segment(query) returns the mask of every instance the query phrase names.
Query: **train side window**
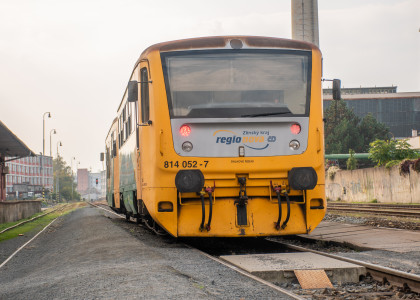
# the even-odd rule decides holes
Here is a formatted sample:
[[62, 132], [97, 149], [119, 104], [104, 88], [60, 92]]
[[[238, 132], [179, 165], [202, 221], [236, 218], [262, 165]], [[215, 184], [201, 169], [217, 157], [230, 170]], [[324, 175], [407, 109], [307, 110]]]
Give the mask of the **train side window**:
[[142, 111], [141, 109], [142, 117], [142, 123], [146, 123], [149, 119], [149, 90], [148, 77], [148, 73], [147, 68], [142, 68], [141, 71], [141, 105]]
[[106, 178], [109, 179], [110, 177], [110, 150], [108, 145], [106, 148]]
[[130, 128], [131, 128], [130, 132], [133, 132], [135, 130], [136, 126], [136, 119], [137, 109], [136, 111], [137, 106], [137, 102], [132, 102], [130, 103], [131, 109], [130, 108], [131, 114], [131, 123]]
[[123, 120], [123, 116], [121, 116], [120, 119], [120, 131], [119, 135], [120, 139], [120, 148], [123, 145], [124, 141], [124, 133]]

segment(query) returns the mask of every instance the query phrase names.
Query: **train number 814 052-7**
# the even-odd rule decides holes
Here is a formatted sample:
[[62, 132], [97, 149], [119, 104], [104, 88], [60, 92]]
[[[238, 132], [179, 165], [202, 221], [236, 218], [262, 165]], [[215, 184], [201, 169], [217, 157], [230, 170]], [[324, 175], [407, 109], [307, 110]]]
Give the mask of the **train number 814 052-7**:
[[203, 161], [203, 163], [199, 163], [196, 161], [164, 161], [164, 168], [195, 168], [202, 167], [206, 168], [208, 164], [209, 161]]

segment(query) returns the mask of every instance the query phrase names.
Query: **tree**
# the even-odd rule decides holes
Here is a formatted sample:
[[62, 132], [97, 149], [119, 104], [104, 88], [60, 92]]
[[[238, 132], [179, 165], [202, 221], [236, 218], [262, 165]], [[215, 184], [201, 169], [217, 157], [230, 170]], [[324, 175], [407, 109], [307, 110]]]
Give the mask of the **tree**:
[[[58, 177], [59, 189], [59, 195], [56, 195], [56, 200], [58, 197], [70, 200], [72, 199], [72, 181], [75, 179], [72, 175], [71, 169], [65, 162], [62, 157], [58, 156], [59, 157], [53, 160], [54, 176], [54, 190], [57, 186], [57, 179]], [[73, 200], [79, 200], [81, 195], [76, 191], [77, 184], [73, 182]]]
[[412, 159], [419, 158], [420, 154], [415, 150], [410, 148], [410, 146], [406, 140], [376, 140], [370, 144], [369, 154], [369, 158], [377, 164], [377, 166], [390, 166], [389, 163], [397, 163], [403, 160], [408, 159]]
[[370, 148], [370, 143], [376, 140], [384, 140], [388, 139], [389, 131], [387, 127], [382, 123], [378, 122], [374, 116], [370, 113], [364, 117], [359, 126], [360, 132], [363, 136], [363, 147], [362, 152], [367, 153]]
[[355, 151], [351, 149], [349, 151], [350, 156], [347, 161], [347, 170], [355, 170], [357, 167], [357, 159], [354, 157]]
[[358, 126], [360, 119], [354, 114], [352, 110], [348, 109], [344, 101], [342, 100], [337, 100], [332, 103], [325, 113], [326, 122], [325, 127], [325, 146], [327, 154], [336, 153], [348, 153], [350, 148], [358, 152], [362, 149], [363, 144], [363, 140], [358, 130]]
[[346, 103], [342, 100], [338, 100], [333, 102], [325, 112], [325, 151], [327, 154], [336, 153], [348, 153], [349, 149], [353, 149], [356, 153], [363, 153], [369, 151], [369, 144], [376, 139], [386, 139], [389, 131], [383, 124], [378, 122], [371, 114], [366, 115], [363, 119], [361, 119], [355, 115], [353, 111], [347, 107]]

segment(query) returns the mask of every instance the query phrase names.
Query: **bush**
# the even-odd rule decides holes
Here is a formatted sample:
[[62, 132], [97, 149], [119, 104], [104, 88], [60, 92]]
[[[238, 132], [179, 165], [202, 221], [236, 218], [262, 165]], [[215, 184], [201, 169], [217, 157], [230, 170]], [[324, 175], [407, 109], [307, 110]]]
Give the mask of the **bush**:
[[327, 172], [328, 176], [331, 180], [334, 180], [336, 172], [340, 170], [339, 167], [335, 166], [333, 166], [329, 168]]
[[[410, 148], [410, 146], [406, 140], [397, 140], [376, 140], [370, 144], [369, 154], [369, 158], [377, 164], [377, 166], [387, 166], [387, 164], [393, 161], [397, 161], [399, 162], [406, 159], [412, 159], [419, 158], [420, 154], [415, 150]], [[395, 166], [395, 163], [390, 164]]]
[[347, 170], [355, 170], [357, 167], [357, 161], [355, 157], [354, 156], [355, 153], [354, 150], [350, 149], [349, 152], [350, 156], [347, 161]]

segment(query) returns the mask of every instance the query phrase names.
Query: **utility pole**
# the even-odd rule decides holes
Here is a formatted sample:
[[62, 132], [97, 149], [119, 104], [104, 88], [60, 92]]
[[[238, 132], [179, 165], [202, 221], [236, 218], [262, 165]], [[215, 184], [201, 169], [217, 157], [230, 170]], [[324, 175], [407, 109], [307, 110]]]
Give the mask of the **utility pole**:
[[51, 113], [49, 112], [45, 112], [43, 115], [43, 150], [41, 158], [41, 169], [42, 187], [42, 195], [43, 201], [45, 200], [44, 189], [45, 184], [44, 181], [44, 171], [43, 166], [44, 162], [45, 150], [45, 117], [48, 113], [48, 118], [51, 118]]
[[73, 171], [73, 160], [77, 159], [74, 157], [72, 157], [71, 160], [71, 172], [72, 188], [72, 200], [71, 198], [72, 202], [74, 200], [73, 189], [74, 184]]

